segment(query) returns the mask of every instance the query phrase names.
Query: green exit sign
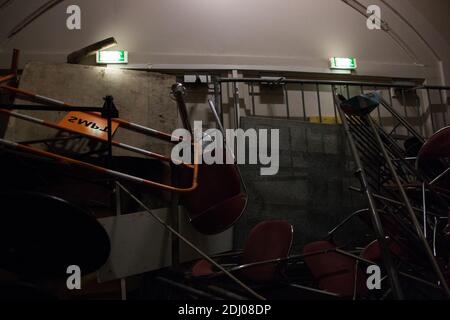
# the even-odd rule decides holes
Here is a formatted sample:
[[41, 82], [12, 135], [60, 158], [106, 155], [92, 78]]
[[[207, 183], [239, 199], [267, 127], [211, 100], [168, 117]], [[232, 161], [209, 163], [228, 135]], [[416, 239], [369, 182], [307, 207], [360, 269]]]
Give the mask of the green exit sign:
[[100, 64], [127, 64], [128, 62], [128, 52], [124, 50], [117, 50], [113, 51], [97, 51], [97, 63]]
[[330, 59], [330, 68], [333, 69], [349, 70], [353, 70], [357, 69], [357, 63], [355, 58], [340, 58], [334, 57]]

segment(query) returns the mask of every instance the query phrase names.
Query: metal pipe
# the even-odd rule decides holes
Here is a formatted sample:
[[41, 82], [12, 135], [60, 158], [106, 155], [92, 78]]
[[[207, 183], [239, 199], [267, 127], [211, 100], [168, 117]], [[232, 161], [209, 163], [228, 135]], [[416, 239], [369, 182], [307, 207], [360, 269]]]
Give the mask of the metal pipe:
[[427, 219], [426, 202], [426, 195], [425, 184], [423, 181], [422, 186], [422, 192], [423, 210], [423, 229], [424, 237], [427, 238]]
[[156, 277], [155, 279], [187, 292], [194, 295], [195, 296], [205, 299], [214, 300], [224, 300], [220, 298], [200, 290], [196, 289], [190, 287], [163, 277]]
[[215, 77], [214, 80], [214, 95], [215, 105], [216, 105], [218, 109], [218, 113], [220, 114], [222, 113], [221, 94], [221, 84], [217, 79], [217, 77]]
[[424, 117], [423, 119], [420, 103], [420, 98], [419, 98], [417, 90], [414, 90], [414, 94], [416, 103], [417, 117], [419, 124], [420, 132], [421, 136], [424, 136], [424, 131], [425, 133], [424, 126]]
[[447, 124], [447, 115], [446, 104], [444, 103], [443, 94], [442, 90], [439, 90], [439, 93], [441, 105], [444, 109], [443, 116], [443, 126], [446, 126]]
[[435, 122], [434, 120], [434, 116], [432, 108], [432, 102], [431, 98], [430, 89], [429, 89], [426, 90], [428, 99], [430, 114], [430, 115], [432, 126], [432, 132], [434, 133], [436, 130]]
[[219, 295], [231, 300], [243, 301], [248, 300], [248, 298], [238, 295], [230, 291], [219, 287], [214, 285], [208, 285], [207, 288], [211, 291], [218, 294]]
[[[383, 126], [382, 123], [382, 121], [380, 108], [378, 105], [377, 110], [378, 120], [380, 125]], [[375, 92], [379, 90], [378, 89], [377, 87], [374, 87], [374, 90]], [[380, 95], [382, 94], [381, 92]]]
[[301, 88], [301, 95], [303, 111], [303, 116], [305, 117], [303, 117], [305, 122], [307, 121], [307, 117], [305, 101], [304, 86], [303, 81], [301, 84], [300, 82]]
[[[54, 129], [59, 130], [65, 131], [76, 134], [80, 134], [94, 140], [102, 142], [108, 141], [99, 137], [87, 135], [79, 132], [73, 129], [62, 127], [56, 124], [48, 122], [44, 120], [33, 117], [27, 115], [4, 109], [0, 109], [0, 113], [3, 113], [22, 120], [41, 125]], [[168, 163], [173, 162], [171, 158], [152, 152], [113, 140], [112, 143], [113, 146], [126, 150], [141, 154], [151, 158], [157, 159]], [[190, 165], [184, 164], [177, 162], [178, 164], [191, 168], [193, 167]]]
[[252, 83], [250, 86], [250, 92], [252, 104], [252, 108], [253, 116], [256, 116], [256, 108], [255, 97], [254, 86]]
[[22, 145], [17, 143], [2, 139], [0, 139], [0, 145], [27, 153], [37, 155], [43, 157], [52, 159], [64, 164], [74, 165], [86, 169], [113, 177], [119, 179], [123, 179], [134, 183], [141, 184], [146, 186], [168, 191], [184, 193], [188, 193], [194, 191], [198, 185], [197, 181], [198, 175], [198, 165], [195, 165], [192, 183], [192, 186], [188, 188], [180, 188], [174, 187], [148, 180], [113, 170], [108, 169], [77, 160], [62, 156], [32, 147]]
[[404, 109], [405, 117], [407, 119], [408, 119], [408, 115], [406, 102], [406, 98], [404, 89], [401, 90], [402, 94], [402, 101]]
[[[211, 110], [213, 114], [220, 131], [221, 131], [224, 140], [223, 142], [226, 148], [231, 154], [234, 160], [235, 167], [238, 173], [241, 183], [241, 184], [246, 195], [248, 190], [245, 182], [239, 167], [237, 164], [235, 154], [234, 156], [234, 151], [229, 148], [226, 142], [226, 132], [222, 123], [220, 120], [219, 116], [213, 102], [210, 99], [208, 102]], [[246, 206], [247, 208], [248, 201], [246, 201]]]
[[339, 113], [344, 127], [357, 168], [356, 174], [360, 181], [362, 190], [363, 190], [367, 198], [370, 210], [372, 223], [380, 245], [383, 259], [386, 269], [393, 291], [395, 298], [403, 300], [404, 296], [400, 284], [397, 271], [392, 260], [391, 254], [386, 242], [386, 239], [381, 220], [378, 214], [378, 210], [375, 203], [371, 190], [369, 188], [359, 155], [343, 110], [338, 106]]
[[6, 76], [0, 77], [0, 83], [6, 82], [11, 80], [15, 78], [16, 76], [15, 74], [11, 74]]
[[446, 295], [450, 298], [450, 291], [445, 278], [439, 266], [423, 233], [421, 229], [418, 221], [410, 202], [408, 197], [404, 189], [391, 160], [377, 131], [370, 116], [366, 116], [367, 119], [382, 151], [389, 169], [390, 170], [396, 184], [406, 206], [406, 208], [410, 216], [411, 220], [422, 243], [430, 260], [432, 266], [437, 276], [440, 281]]
[[336, 98], [337, 90], [335, 86], [336, 85], [333, 85], [331, 86], [333, 99], [334, 113], [335, 119], [335, 123], [338, 124], [338, 120], [337, 109], [336, 104], [337, 106]]
[[51, 111], [80, 112], [87, 112], [85, 113], [94, 112], [100, 112], [104, 109], [100, 107], [78, 107], [66, 106], [62, 107], [58, 106], [54, 106], [32, 105], [28, 105], [4, 104], [0, 104], [0, 109], [14, 110], [31, 111]]
[[[375, 193], [373, 193], [373, 197], [380, 200], [384, 201], [401, 206], [405, 207], [405, 204], [399, 201], [382, 196]], [[362, 193], [362, 190], [351, 186], [350, 188], [349, 186], [349, 190], [354, 191], [360, 193]], [[412, 207], [413, 209], [414, 210], [419, 213], [422, 213], [422, 209], [417, 207]], [[435, 213], [430, 211], [431, 212], [428, 212], [430, 215], [439, 216], [439, 215]]]
[[365, 83], [354, 81], [330, 80], [321, 80], [295, 79], [287, 79], [283, 78], [278, 80], [270, 80], [262, 78], [223, 78], [223, 77], [218, 80], [224, 83], [244, 83], [248, 82], [259, 83], [275, 83], [281, 85], [286, 83], [293, 84], [298, 84], [305, 83], [303, 84], [338, 85], [344, 85], [359, 86], [362, 84], [365, 86], [373, 87], [373, 86], [389, 88], [397, 88], [414, 89], [418, 88], [429, 89], [437, 89], [450, 90], [450, 86], [426, 86], [406, 85], [391, 83], [383, 83], [369, 82]]
[[126, 193], [138, 204], [145, 210], [166, 229], [172, 234], [176, 236], [187, 245], [195, 251], [205, 259], [223, 272], [227, 276], [246, 291], [254, 297], [259, 300], [266, 300], [265, 298], [257, 293], [252, 289], [246, 285], [244, 283], [229, 272], [200, 249], [178, 232], [169, 225], [161, 218], [157, 215], [153, 213], [151, 209], [150, 209], [132, 193], [120, 183], [117, 182], [121, 189]]
[[318, 106], [319, 116], [320, 123], [324, 122], [322, 120], [322, 110], [320, 94], [320, 89], [319, 84], [316, 84], [316, 90], [318, 102]]
[[401, 123], [410, 133], [422, 143], [426, 142], [425, 141], [425, 140], [422, 135], [421, 135], [402, 117], [397, 113], [392, 106], [392, 103], [390, 106], [388, 103], [385, 99], [381, 97], [380, 102], [383, 106], [385, 108], [393, 115], [395, 119]]
[[239, 88], [236, 82], [233, 84], [234, 92], [234, 96], [235, 114], [235, 123], [236, 129], [240, 128], [240, 103], [239, 98], [240, 100]]
[[287, 84], [284, 84], [283, 89], [284, 87], [285, 98], [285, 102], [287, 115], [287, 119], [290, 119], [290, 111], [289, 98], [289, 94], [287, 86]]
[[[122, 126], [128, 129], [133, 131], [151, 136], [165, 141], [175, 143], [179, 143], [180, 141], [179, 137], [175, 137], [169, 134], [150, 128], [137, 124], [131, 122], [120, 118], [117, 118], [113, 120], [118, 123]], [[20, 89], [5, 85], [1, 87], [10, 91], [38, 101], [46, 103], [63, 107], [74, 107], [74, 105], [68, 103], [44, 96], [28, 91]], [[86, 112], [86, 113], [97, 116], [99, 115], [98, 113]], [[54, 111], [62, 111], [58, 109]], [[0, 80], [1, 83], [1, 77]]]

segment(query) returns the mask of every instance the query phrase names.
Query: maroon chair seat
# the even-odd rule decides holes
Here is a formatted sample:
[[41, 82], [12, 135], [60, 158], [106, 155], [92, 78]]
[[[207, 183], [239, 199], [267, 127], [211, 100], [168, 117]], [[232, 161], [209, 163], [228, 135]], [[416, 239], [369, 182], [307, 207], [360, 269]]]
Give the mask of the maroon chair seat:
[[191, 223], [197, 231], [207, 235], [212, 235], [220, 233], [226, 230], [236, 222], [242, 216], [247, 204], [247, 196], [241, 193], [222, 202], [197, 215], [191, 219]]
[[[239, 261], [241, 265], [230, 270], [230, 272], [238, 271], [241, 276], [255, 282], [269, 282], [274, 280], [278, 274], [280, 263], [274, 262], [256, 266], [242, 267], [246, 265], [261, 262], [270, 261], [278, 259], [286, 259], [289, 255], [293, 240], [293, 227], [287, 221], [265, 221], [254, 227], [250, 233]], [[205, 260], [200, 260], [192, 267], [192, 276], [196, 277], [205, 276], [216, 276], [223, 274], [215, 272], [211, 263]]]
[[[220, 233], [231, 227], [242, 215], [246, 206], [246, 195], [241, 192], [241, 180], [239, 172], [235, 165], [221, 164], [215, 164], [209, 165], [204, 163], [199, 165], [198, 182], [198, 187], [192, 192], [182, 195], [181, 201], [187, 211], [193, 225], [199, 232], [209, 235]], [[183, 170], [183, 168], [179, 168], [180, 174], [181, 185], [186, 185], [192, 181], [192, 170]]]
[[[266, 221], [257, 225], [251, 232], [246, 242], [242, 256], [241, 264], [246, 264], [277, 259], [286, 259], [289, 255], [293, 240], [293, 226], [285, 221]], [[265, 282], [273, 280], [275, 278], [279, 264], [277, 263], [273, 263], [252, 267], [242, 270], [242, 274], [246, 277], [254, 281]]]
[[[376, 240], [371, 243], [362, 251], [361, 256], [361, 257], [365, 259], [376, 263], [381, 261], [382, 259], [381, 247], [378, 240]], [[387, 244], [390, 251], [393, 256], [398, 257], [402, 256], [403, 252], [402, 247], [395, 242], [389, 239]]]
[[[444, 171], [449, 167], [445, 160], [450, 158], [450, 127], [445, 127], [435, 133], [432, 137], [427, 140], [418, 153], [417, 162], [418, 168], [433, 179]], [[443, 178], [438, 185], [446, 188], [450, 188], [450, 175], [447, 175], [447, 177]]]
[[197, 262], [192, 268], [191, 272], [192, 276], [196, 277], [209, 276], [213, 275], [216, 272], [213, 270], [213, 266], [209, 261], [202, 259]]
[[365, 287], [363, 274], [356, 267], [356, 260], [352, 258], [336, 252], [335, 253], [336, 245], [328, 241], [319, 241], [304, 246], [303, 254], [307, 255], [304, 259], [314, 278], [318, 283], [319, 288], [325, 291], [336, 294], [343, 298], [352, 298], [355, 293], [355, 273], [358, 272], [356, 287], [356, 296], [363, 295], [367, 292], [367, 288]]

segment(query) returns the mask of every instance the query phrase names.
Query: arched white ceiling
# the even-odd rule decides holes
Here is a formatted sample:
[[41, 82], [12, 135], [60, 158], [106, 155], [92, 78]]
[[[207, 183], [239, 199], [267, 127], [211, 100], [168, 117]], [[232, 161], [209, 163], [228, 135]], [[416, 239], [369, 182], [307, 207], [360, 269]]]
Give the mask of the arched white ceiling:
[[[373, 3], [381, 5], [383, 16], [412, 48], [424, 66], [420, 67], [383, 31], [371, 31], [367, 29], [364, 17], [340, 0], [191, 0], [187, 1], [175, 0], [81, 0], [65, 2], [52, 9], [10, 40], [5, 42], [6, 35], [17, 23], [42, 4], [44, 0], [15, 0], [0, 12], [1, 67], [7, 67], [10, 49], [18, 48], [23, 51], [25, 60], [32, 59], [63, 61], [68, 53], [109, 36], [114, 36], [122, 48], [130, 50], [130, 63], [175, 64], [265, 65], [318, 69], [326, 71], [328, 58], [332, 56], [354, 56], [359, 59], [361, 67], [360, 72], [367, 74], [409, 76], [421, 76], [432, 79], [436, 77], [436, 60], [420, 39], [389, 10], [383, 7], [379, 1], [365, 0], [360, 2], [366, 5]], [[441, 33], [419, 12], [420, 8], [409, 2], [414, 0], [396, 0], [390, 2], [418, 27], [442, 55], [450, 54], [444, 38], [445, 33]], [[82, 31], [69, 31], [66, 27], [66, 9], [69, 4], [78, 4], [82, 11]]]

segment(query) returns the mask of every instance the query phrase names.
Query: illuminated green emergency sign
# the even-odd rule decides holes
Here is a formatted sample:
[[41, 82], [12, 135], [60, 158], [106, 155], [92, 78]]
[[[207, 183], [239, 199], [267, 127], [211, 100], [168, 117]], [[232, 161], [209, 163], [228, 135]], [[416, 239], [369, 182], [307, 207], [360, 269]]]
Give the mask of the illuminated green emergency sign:
[[355, 58], [342, 58], [332, 57], [334, 58], [330, 58], [330, 68], [333, 69], [349, 70], [353, 70], [357, 69], [357, 63]]
[[127, 64], [128, 62], [128, 52], [124, 50], [117, 50], [113, 51], [97, 51], [97, 63], [100, 64]]

